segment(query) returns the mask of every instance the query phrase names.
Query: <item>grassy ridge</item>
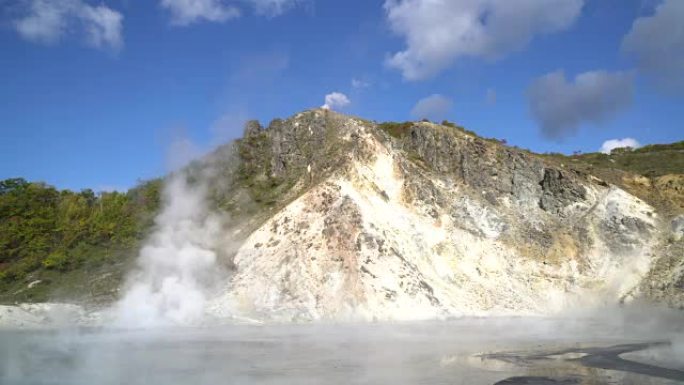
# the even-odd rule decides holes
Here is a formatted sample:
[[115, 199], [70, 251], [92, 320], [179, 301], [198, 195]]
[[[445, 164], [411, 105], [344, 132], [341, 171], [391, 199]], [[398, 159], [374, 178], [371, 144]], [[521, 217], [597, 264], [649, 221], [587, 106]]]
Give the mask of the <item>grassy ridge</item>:
[[546, 154], [557, 159], [575, 162], [573, 164], [580, 163], [591, 168], [595, 168], [607, 170], [614, 169], [645, 176], [653, 178], [669, 174], [684, 174], [684, 141], [668, 144], [659, 144], [649, 145], [636, 149], [615, 149], [611, 154], [595, 153], [580, 154], [572, 156], [568, 156], [561, 154]]

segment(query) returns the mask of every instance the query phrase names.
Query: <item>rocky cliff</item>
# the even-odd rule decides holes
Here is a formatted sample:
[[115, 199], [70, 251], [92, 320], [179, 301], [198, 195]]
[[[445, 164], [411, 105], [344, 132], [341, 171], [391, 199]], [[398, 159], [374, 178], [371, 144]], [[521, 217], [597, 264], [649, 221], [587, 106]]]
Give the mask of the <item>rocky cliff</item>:
[[[681, 207], [650, 199], [653, 195], [682, 194], [675, 188], [652, 186], [640, 190], [626, 179], [610, 183], [578, 167], [488, 140], [455, 126], [429, 123], [380, 124], [319, 109], [272, 122], [266, 129], [254, 121], [247, 124], [244, 137], [234, 145], [241, 161], [223, 178], [231, 178], [229, 194], [224, 192], [220, 199], [236, 218], [251, 218], [238, 232], [244, 235], [238, 251], [229, 253], [233, 276], [221, 295], [211, 303], [210, 310], [219, 315], [229, 312], [279, 319], [414, 319], [483, 314], [545, 314], [570, 307], [648, 298], [681, 307], [684, 302], [683, 276], [684, 264]], [[216, 165], [217, 154], [198, 166]]]

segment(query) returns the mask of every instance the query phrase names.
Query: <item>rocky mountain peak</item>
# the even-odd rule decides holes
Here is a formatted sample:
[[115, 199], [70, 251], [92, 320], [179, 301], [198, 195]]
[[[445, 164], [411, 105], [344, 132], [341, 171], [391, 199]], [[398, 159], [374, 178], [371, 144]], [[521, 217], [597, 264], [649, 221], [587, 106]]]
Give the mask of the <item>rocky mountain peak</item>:
[[277, 309], [276, 316], [290, 319], [357, 318], [414, 319], [466, 314], [500, 314], [546, 313], [585, 301], [627, 301], [645, 295], [648, 277], [656, 267], [668, 224], [651, 205], [616, 186], [547, 158], [480, 137], [456, 125], [425, 122], [377, 123], [317, 108], [282, 120], [276, 119], [263, 129], [256, 121], [247, 124], [244, 137], [237, 144], [242, 162], [239, 177], [254, 199], [271, 207], [235, 255], [235, 275], [222, 300], [237, 304], [246, 313]]

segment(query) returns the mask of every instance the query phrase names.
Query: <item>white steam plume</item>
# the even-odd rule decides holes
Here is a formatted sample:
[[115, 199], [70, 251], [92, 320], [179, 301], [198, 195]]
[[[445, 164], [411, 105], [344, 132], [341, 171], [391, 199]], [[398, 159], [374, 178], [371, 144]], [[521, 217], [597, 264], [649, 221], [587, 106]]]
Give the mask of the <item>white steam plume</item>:
[[138, 260], [138, 269], [130, 276], [126, 291], [116, 308], [117, 325], [125, 327], [144, 327], [194, 324], [203, 320], [205, 307], [211, 286], [219, 276], [216, 251], [220, 237], [222, 225], [220, 218], [209, 211], [206, 200], [206, 186], [200, 183], [189, 185], [186, 174], [182, 172], [172, 175], [166, 184], [163, 193], [165, 205], [155, 221], [155, 229], [142, 248]]
[[326, 95], [324, 105], [320, 108], [331, 110], [340, 108], [340, 109], [345, 107], [350, 104], [350, 101], [346, 95], [342, 93], [338, 92], [333, 92]]
[[641, 147], [641, 144], [636, 140], [632, 138], [625, 138], [621, 139], [616, 139], [606, 140], [602, 145], [599, 151], [605, 154], [610, 154], [613, 149], [620, 148], [624, 148], [628, 147], [634, 149]]

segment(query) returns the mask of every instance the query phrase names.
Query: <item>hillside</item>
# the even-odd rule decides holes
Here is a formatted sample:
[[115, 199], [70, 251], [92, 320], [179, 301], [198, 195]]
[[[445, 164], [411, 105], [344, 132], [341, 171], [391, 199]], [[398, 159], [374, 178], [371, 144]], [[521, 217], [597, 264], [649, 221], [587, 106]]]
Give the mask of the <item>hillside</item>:
[[0, 180], [0, 303], [45, 301], [51, 299], [95, 299], [105, 302], [116, 299], [116, 289], [120, 284], [125, 273], [130, 267], [139, 246], [145, 236], [160, 205], [159, 196], [161, 180], [146, 182], [126, 193], [108, 192], [97, 195], [91, 190], [76, 192], [55, 189], [42, 183], [31, 183], [21, 179]]
[[[329, 157], [292, 153], [291, 168], [300, 170], [310, 166], [312, 177], [323, 174], [325, 179], [312, 185], [250, 235], [235, 256], [236, 272], [225, 295], [225, 303], [237, 303], [246, 314], [274, 312], [285, 319], [352, 318], [390, 319], [427, 318], [461, 314], [522, 313], [543, 313], [570, 306], [581, 297], [620, 302], [641, 296], [643, 277], [647, 275], [666, 234], [670, 234], [669, 212], [661, 216], [646, 202], [591, 175], [552, 160], [481, 138], [458, 127], [424, 122], [376, 125], [370, 122], [318, 111], [306, 113], [335, 119], [337, 148], [349, 148], [333, 170], [318, 170], [315, 160]], [[281, 142], [292, 143], [313, 140], [330, 126], [303, 125], [299, 115], [286, 121], [285, 131], [305, 137], [297, 141], [285, 141], [281, 134], [268, 129], [260, 133], [278, 148]], [[666, 286], [677, 285], [680, 274], [668, 275]], [[270, 162], [276, 164], [283, 157], [276, 152]]]
[[595, 153], [580, 154], [574, 157], [583, 163], [591, 167], [602, 169], [618, 169], [623, 171], [641, 175], [651, 178], [654, 178], [670, 174], [684, 174], [684, 141], [680, 141], [672, 144], [661, 144], [649, 145], [636, 149], [615, 149], [611, 154]]
[[[545, 313], [586, 300], [619, 302], [646, 297], [678, 306], [684, 305], [682, 264], [681, 215], [684, 211], [681, 143], [613, 155], [587, 154], [573, 157], [535, 154], [488, 140], [449, 123], [412, 122], [380, 124], [319, 109], [272, 122], [265, 128], [255, 122], [248, 123], [242, 138], [191, 164], [184, 172], [189, 182], [206, 184], [210, 209], [230, 219], [224, 233], [231, 243], [219, 250], [220, 264], [231, 271], [230, 278], [208, 308], [216, 314], [229, 311], [287, 319], [355, 318], [372, 319], [409, 319], [485, 313]], [[1, 300], [5, 302], [74, 299], [103, 304], [117, 297], [122, 278], [146, 235], [156, 226], [151, 220], [160, 208], [160, 181], [147, 182], [125, 194], [58, 191], [48, 186], [16, 180], [4, 182], [0, 195]]]
[[596, 153], [589, 153], [570, 156], [559, 154], [543, 154], [548, 158], [581, 172], [594, 175], [608, 182], [619, 186], [660, 208], [663, 213], [675, 215], [684, 212], [684, 156], [684, 141], [670, 144], [663, 144], [649, 145], [635, 150], [627, 149], [618, 149], [610, 154]]

